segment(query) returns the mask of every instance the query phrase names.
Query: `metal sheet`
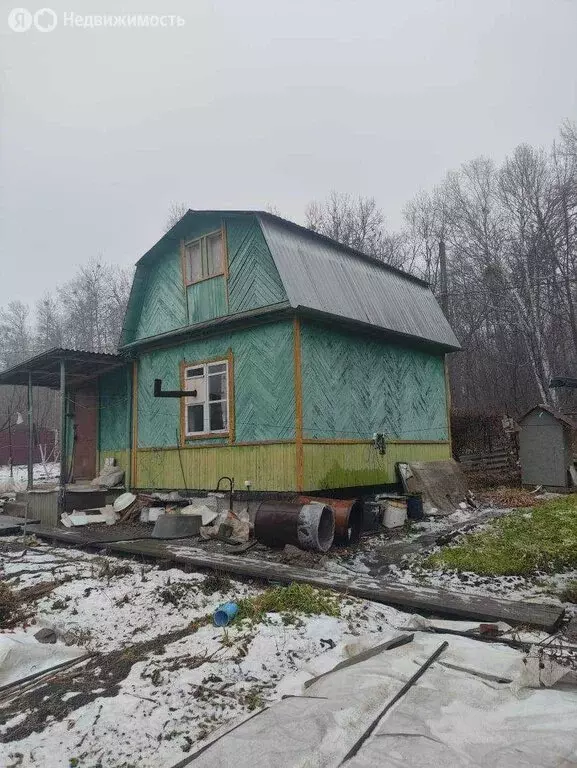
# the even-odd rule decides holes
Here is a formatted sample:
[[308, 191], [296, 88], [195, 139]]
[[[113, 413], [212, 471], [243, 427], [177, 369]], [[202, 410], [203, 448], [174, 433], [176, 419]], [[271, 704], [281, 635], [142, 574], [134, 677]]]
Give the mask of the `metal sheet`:
[[260, 214], [259, 220], [272, 255], [292, 306], [304, 308], [363, 323], [401, 335], [426, 340], [449, 349], [459, 349], [460, 345], [432, 292], [425, 283], [388, 266], [302, 228], [267, 214]]

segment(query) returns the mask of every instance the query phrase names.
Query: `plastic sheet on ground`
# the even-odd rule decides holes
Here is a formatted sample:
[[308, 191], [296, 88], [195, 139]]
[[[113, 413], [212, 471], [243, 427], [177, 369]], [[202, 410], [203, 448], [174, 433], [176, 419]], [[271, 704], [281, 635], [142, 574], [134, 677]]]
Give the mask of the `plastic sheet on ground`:
[[84, 655], [86, 651], [79, 647], [56, 644], [41, 644], [33, 636], [22, 633], [0, 635], [0, 687], [16, 682], [36, 673], [48, 670], [60, 664]]
[[483, 643], [467, 637], [416, 632], [413, 642], [328, 674], [311, 684], [300, 696], [283, 699], [224, 735], [194, 759], [194, 768], [263, 767], [281, 764], [284, 768], [337, 766], [402, 687], [445, 639], [450, 644], [439, 658], [379, 722], [375, 730], [347, 763], [347, 768], [381, 768], [447, 766], [476, 766], [497, 765], [501, 768], [572, 765], [577, 758], [577, 688], [534, 690], [523, 687], [524, 654], [505, 645]]

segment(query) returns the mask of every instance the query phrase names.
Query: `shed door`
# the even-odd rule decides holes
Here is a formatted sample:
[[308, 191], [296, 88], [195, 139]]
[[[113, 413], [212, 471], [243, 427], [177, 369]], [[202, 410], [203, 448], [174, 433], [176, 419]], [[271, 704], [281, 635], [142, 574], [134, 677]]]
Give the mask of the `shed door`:
[[89, 480], [94, 478], [96, 474], [97, 424], [98, 392], [94, 386], [76, 390], [73, 394], [74, 424], [74, 441], [73, 476], [74, 480]]

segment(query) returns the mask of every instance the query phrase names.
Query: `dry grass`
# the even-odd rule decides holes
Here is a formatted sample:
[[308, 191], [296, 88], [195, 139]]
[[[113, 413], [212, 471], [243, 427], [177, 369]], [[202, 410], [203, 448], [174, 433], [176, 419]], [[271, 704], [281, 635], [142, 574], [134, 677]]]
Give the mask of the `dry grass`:
[[19, 614], [19, 602], [16, 593], [7, 585], [3, 583], [0, 583], [0, 627], [5, 628], [11, 625], [17, 618]]
[[479, 498], [495, 507], [504, 508], [525, 508], [537, 506], [543, 503], [543, 500], [537, 499], [534, 494], [525, 489], [512, 487], [501, 486], [478, 494]]

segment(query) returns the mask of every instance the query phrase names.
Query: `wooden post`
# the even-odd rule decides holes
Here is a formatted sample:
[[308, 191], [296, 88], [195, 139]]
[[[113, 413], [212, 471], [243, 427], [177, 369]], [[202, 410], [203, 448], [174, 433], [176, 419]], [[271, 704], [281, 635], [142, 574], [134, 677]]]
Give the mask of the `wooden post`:
[[60, 428], [60, 486], [64, 490], [67, 480], [67, 441], [66, 428], [67, 424], [66, 403], [66, 370], [65, 359], [60, 359], [60, 409], [61, 413]]
[[300, 492], [304, 490], [304, 458], [303, 435], [303, 414], [302, 391], [302, 362], [301, 339], [301, 329], [299, 316], [294, 318], [293, 335], [294, 377], [295, 397], [295, 437], [296, 459], [296, 490]]
[[28, 455], [27, 478], [27, 487], [29, 491], [33, 488], [33, 456], [34, 436], [33, 413], [33, 400], [32, 377], [32, 371], [28, 371], [28, 397], [27, 401], [28, 413]]
[[131, 410], [132, 420], [132, 428], [131, 451], [130, 457], [131, 467], [130, 473], [131, 477], [131, 484], [133, 488], [137, 487], [137, 463], [138, 459], [137, 455], [138, 447], [138, 361], [133, 359], [132, 366], [132, 387], [131, 391], [132, 397], [132, 406]]
[[125, 470], [125, 486], [127, 491], [131, 489], [132, 475], [132, 398], [132, 372], [131, 368], [127, 363], [126, 368], [126, 394], [127, 398], [126, 407], [126, 434], [127, 446]]

